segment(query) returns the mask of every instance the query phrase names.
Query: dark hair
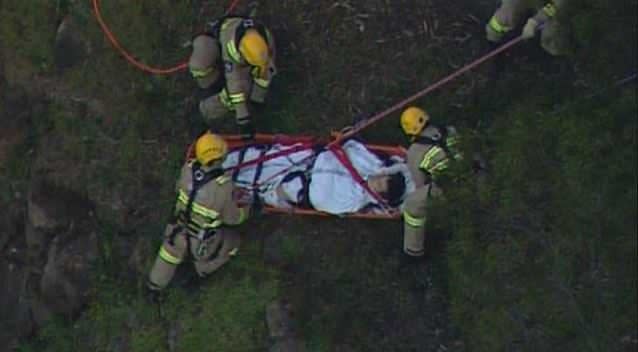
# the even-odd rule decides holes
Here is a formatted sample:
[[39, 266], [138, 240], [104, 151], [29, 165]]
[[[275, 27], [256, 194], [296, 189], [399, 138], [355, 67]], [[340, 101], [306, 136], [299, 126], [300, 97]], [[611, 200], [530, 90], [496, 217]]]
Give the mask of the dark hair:
[[389, 176], [387, 186], [387, 191], [381, 195], [387, 200], [389, 205], [393, 207], [396, 207], [401, 204], [401, 201], [406, 188], [404, 175], [400, 171]]

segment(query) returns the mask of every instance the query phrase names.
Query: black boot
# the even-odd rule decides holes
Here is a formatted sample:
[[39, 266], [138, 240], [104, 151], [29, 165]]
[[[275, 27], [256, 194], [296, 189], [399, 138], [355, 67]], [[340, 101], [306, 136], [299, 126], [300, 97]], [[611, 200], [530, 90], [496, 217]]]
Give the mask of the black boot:
[[400, 262], [400, 266], [399, 273], [402, 275], [406, 275], [414, 280], [415, 289], [424, 289], [431, 286], [431, 280], [430, 267], [428, 264], [429, 258], [426, 256], [411, 256], [403, 253]]
[[162, 292], [163, 291], [158, 288], [154, 287], [153, 283], [148, 282], [145, 288], [144, 297], [146, 301], [150, 304], [159, 304], [163, 300], [163, 296]]
[[398, 270], [400, 274], [404, 274], [412, 271], [412, 268], [419, 265], [423, 261], [424, 257], [422, 256], [415, 256], [409, 255], [403, 252], [402, 252], [399, 259], [399, 265]]

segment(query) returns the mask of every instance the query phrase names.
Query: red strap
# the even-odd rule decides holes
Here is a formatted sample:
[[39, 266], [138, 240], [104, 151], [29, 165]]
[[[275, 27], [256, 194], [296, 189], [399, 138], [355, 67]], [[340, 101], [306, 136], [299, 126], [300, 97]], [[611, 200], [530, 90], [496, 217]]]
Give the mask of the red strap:
[[339, 144], [335, 144], [333, 145], [329, 145], [328, 148], [335, 156], [339, 161], [349, 172], [355, 181], [359, 184], [374, 198], [381, 204], [385, 211], [388, 207], [387, 202], [377, 193], [370, 188], [367, 183], [353, 166], [346, 154]]
[[301, 145], [298, 145], [291, 148], [274, 153], [270, 154], [245, 162], [239, 164], [228, 168], [223, 171], [232, 171], [250, 166], [256, 164], [271, 160], [276, 158], [294, 153], [299, 151], [308, 149], [312, 149], [312, 143], [301, 143]]

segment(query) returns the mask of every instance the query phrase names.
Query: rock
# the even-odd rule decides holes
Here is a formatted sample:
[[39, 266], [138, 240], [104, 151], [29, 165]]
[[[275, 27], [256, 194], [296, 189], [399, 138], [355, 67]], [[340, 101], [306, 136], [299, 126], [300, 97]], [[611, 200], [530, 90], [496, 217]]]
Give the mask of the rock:
[[305, 345], [302, 341], [295, 338], [286, 338], [286, 339], [279, 341], [272, 346], [269, 350], [269, 352], [302, 352], [306, 351]]
[[0, 257], [0, 277], [2, 281], [0, 288], [0, 345], [4, 348], [9, 345], [15, 344], [20, 338], [27, 336], [32, 332], [35, 326], [31, 316], [27, 298], [29, 296], [27, 289], [28, 268], [8, 261], [2, 254]]
[[7, 160], [14, 155], [16, 147], [26, 142], [28, 131], [28, 121], [30, 118], [30, 109], [24, 107], [30, 107], [29, 100], [23, 91], [13, 86], [9, 86], [4, 80], [0, 79], [0, 123], [2, 127], [0, 130], [0, 168], [8, 167]]
[[72, 16], [66, 15], [58, 27], [56, 34], [54, 50], [55, 65], [58, 70], [63, 70], [78, 64], [87, 58], [91, 50], [90, 44]]
[[29, 198], [28, 209], [29, 223], [36, 228], [47, 229], [52, 229], [60, 225], [62, 219], [56, 217], [51, 213], [55, 212], [55, 208], [46, 208], [45, 204], [33, 201], [33, 198]]
[[26, 241], [26, 246], [27, 246], [25, 258], [35, 272], [36, 271], [41, 272], [46, 262], [46, 249], [52, 237], [47, 237], [45, 231], [38, 229], [32, 225], [31, 221], [27, 221], [25, 228], [24, 234]]
[[31, 183], [27, 206], [28, 216], [28, 220], [35, 228], [47, 231], [53, 231], [70, 225], [72, 220], [83, 220], [92, 217], [93, 205], [83, 197], [68, 189], [65, 189], [53, 184], [45, 179], [36, 177]]
[[24, 216], [24, 207], [18, 206], [12, 205], [14, 206], [7, 206], [4, 211], [0, 213], [0, 251], [4, 249], [11, 240], [11, 239], [19, 236], [23, 231], [24, 226], [22, 217]]
[[49, 249], [46, 263], [40, 284], [42, 298], [50, 310], [55, 313], [73, 317], [87, 303], [89, 294], [90, 284], [89, 276], [91, 263], [98, 257], [97, 233], [90, 233], [75, 237], [70, 241], [65, 243], [62, 236], [58, 236], [53, 240]]
[[65, 237], [63, 241], [67, 241], [69, 236], [84, 235], [84, 231], [91, 226], [93, 206], [90, 202], [72, 191], [59, 187], [44, 179], [34, 179], [31, 184], [27, 202], [27, 222], [25, 226], [25, 234], [28, 251], [27, 257], [31, 265], [39, 269], [44, 266], [50, 246], [51, 240], [57, 236]]
[[274, 339], [278, 339], [293, 336], [295, 333], [295, 328], [291, 312], [291, 305], [280, 299], [272, 302], [266, 307], [266, 319], [270, 337]]
[[53, 313], [41, 299], [33, 298], [35, 299], [30, 300], [29, 305], [31, 312], [32, 318], [36, 326], [42, 326], [52, 317]]

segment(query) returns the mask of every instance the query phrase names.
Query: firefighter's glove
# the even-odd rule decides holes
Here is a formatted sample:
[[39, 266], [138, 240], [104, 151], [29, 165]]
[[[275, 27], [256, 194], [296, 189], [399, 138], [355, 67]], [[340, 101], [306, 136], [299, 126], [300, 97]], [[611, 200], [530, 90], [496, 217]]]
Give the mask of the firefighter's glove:
[[534, 37], [539, 26], [539, 22], [533, 18], [530, 18], [524, 27], [521, 35], [523, 39], [530, 39]]
[[255, 128], [253, 123], [252, 122], [249, 122], [239, 125], [239, 132], [240, 136], [243, 141], [253, 141], [255, 138]]

